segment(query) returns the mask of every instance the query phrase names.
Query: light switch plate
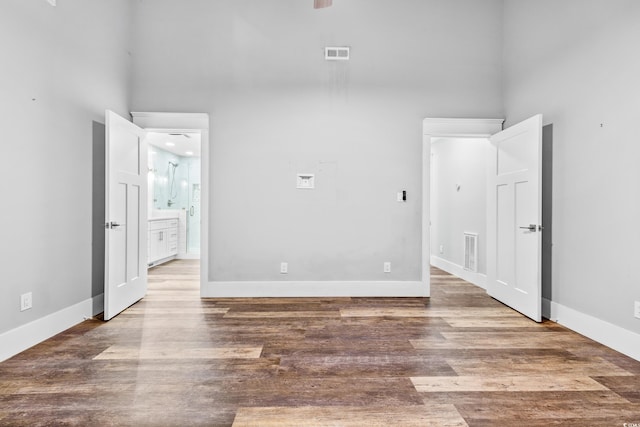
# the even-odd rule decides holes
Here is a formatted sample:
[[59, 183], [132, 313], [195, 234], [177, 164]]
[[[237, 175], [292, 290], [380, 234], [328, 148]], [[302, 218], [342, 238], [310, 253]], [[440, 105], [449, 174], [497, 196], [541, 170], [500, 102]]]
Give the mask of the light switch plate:
[[639, 319], [640, 319], [640, 301], [635, 301], [634, 314], [635, 317]]

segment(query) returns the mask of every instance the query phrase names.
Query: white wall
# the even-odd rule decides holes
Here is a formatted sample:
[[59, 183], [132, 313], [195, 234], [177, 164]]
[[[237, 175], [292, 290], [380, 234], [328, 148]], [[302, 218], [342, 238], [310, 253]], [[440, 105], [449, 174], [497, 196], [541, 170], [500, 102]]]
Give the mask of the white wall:
[[[395, 2], [362, 0], [336, 1], [333, 7], [314, 11], [311, 1], [289, 0], [249, 1], [143, 0], [136, 2], [133, 108], [139, 111], [197, 111], [211, 114], [211, 166], [209, 231], [210, 229], [210, 281], [337, 280], [421, 280], [421, 122], [425, 116], [501, 117], [501, 0], [405, 0], [401, 8]], [[352, 60], [348, 63], [326, 63], [323, 58], [323, 46], [351, 45]], [[316, 173], [316, 191], [295, 190], [295, 173]], [[408, 204], [396, 203], [396, 191], [408, 190]], [[289, 262], [289, 273], [286, 277], [279, 274], [280, 261]], [[392, 261], [392, 275], [383, 274], [383, 261]]]
[[640, 320], [633, 318], [633, 301], [640, 301], [640, 271], [637, 266], [640, 259], [640, 229], [637, 225], [640, 217], [640, 145], [638, 141], [638, 113], [640, 109], [640, 57], [637, 53], [640, 36], [640, 2], [633, 0], [604, 0], [587, 2], [579, 0], [510, 0], [505, 2], [504, 18], [505, 106], [509, 125], [536, 113], [543, 113], [545, 123], [553, 123], [553, 270], [551, 298], [557, 304], [636, 333], [640, 333]]
[[[462, 269], [464, 265], [464, 232], [478, 233], [478, 273], [486, 275], [486, 167], [488, 139], [469, 139], [439, 138], [432, 144], [431, 243], [431, 254]], [[443, 251], [439, 252], [442, 245]]]
[[[122, 114], [127, 114], [130, 64], [128, 52], [130, 4], [127, 0], [66, 0], [53, 7], [43, 0], [3, 0], [0, 4], [0, 48], [3, 58], [0, 70], [0, 115], [2, 122], [0, 189], [3, 207], [0, 211], [1, 237], [0, 334], [88, 300], [102, 292], [99, 286], [92, 286], [92, 152], [95, 138], [105, 137], [97, 122], [104, 123], [104, 109], [110, 108]], [[33, 292], [33, 309], [20, 313], [20, 294]]]

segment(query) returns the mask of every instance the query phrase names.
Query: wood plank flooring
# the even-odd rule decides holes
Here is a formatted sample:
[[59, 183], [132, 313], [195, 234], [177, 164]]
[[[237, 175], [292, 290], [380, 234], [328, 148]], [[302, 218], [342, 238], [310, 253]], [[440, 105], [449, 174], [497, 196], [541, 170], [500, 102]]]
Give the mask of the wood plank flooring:
[[640, 424], [640, 363], [550, 322], [536, 324], [487, 296], [484, 290], [432, 268], [432, 298], [402, 298], [199, 299], [197, 261], [175, 261], [151, 270], [148, 296], [109, 322], [91, 319], [7, 361], [0, 364], [0, 426], [92, 425], [155, 426], [570, 426], [618, 426]]

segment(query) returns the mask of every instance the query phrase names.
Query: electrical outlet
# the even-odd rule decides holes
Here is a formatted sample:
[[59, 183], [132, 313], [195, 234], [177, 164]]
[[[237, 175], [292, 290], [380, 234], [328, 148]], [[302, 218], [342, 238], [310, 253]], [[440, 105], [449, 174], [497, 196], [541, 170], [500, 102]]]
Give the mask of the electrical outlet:
[[20, 298], [20, 311], [24, 311], [32, 308], [32, 292], [27, 292], [29, 293], [22, 294]]
[[439, 249], [439, 253], [442, 254], [444, 254], [444, 245], [440, 245]]
[[288, 272], [288, 263], [286, 262], [282, 262], [280, 268], [280, 273], [283, 274], [287, 274]]
[[391, 273], [391, 263], [389, 262], [384, 262], [384, 264], [383, 269], [384, 273]]
[[635, 303], [634, 316], [639, 319], [640, 319], [640, 301], [635, 301]]

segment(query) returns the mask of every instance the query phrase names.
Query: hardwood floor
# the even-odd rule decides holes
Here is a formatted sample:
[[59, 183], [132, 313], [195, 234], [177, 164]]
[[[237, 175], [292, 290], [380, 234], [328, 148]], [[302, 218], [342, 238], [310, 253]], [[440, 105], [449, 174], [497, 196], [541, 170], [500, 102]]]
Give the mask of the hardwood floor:
[[1, 364], [0, 365], [0, 426], [92, 425], [163, 426], [467, 426], [622, 426], [626, 423], [640, 423], [640, 363], [550, 322], [535, 324], [487, 296], [483, 290], [433, 268], [431, 298], [397, 298], [241, 299], [199, 299], [197, 261], [176, 261], [150, 270], [149, 296], [107, 323], [93, 318]]

